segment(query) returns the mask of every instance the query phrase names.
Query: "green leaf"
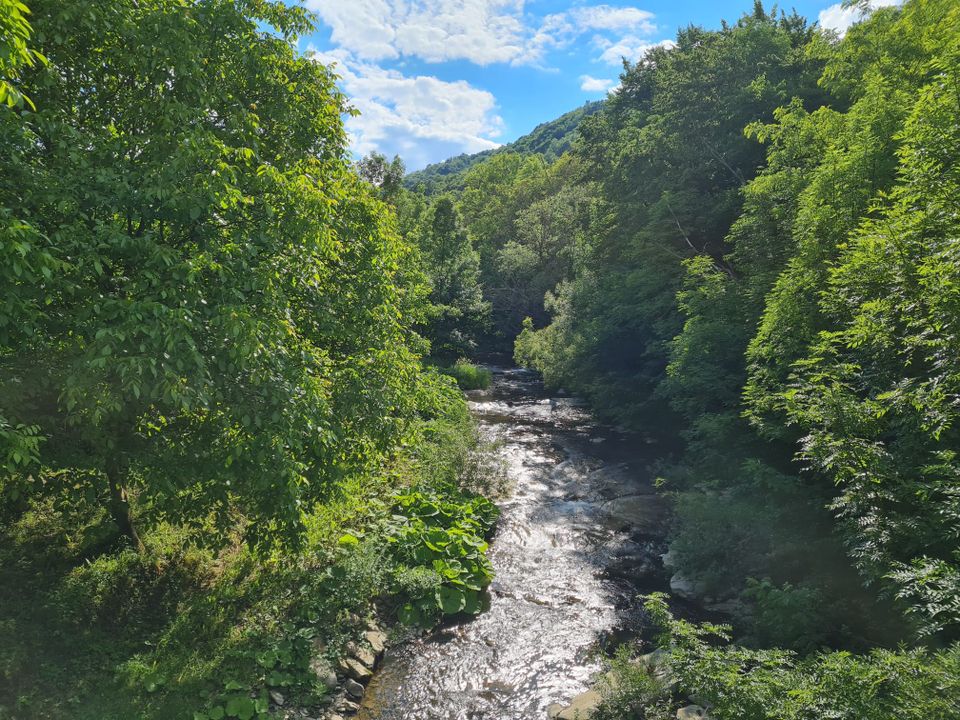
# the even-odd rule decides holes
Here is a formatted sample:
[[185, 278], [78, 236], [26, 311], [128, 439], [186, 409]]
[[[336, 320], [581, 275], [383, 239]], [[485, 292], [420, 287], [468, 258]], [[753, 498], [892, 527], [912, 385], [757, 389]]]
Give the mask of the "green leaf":
[[348, 533], [343, 535], [339, 538], [338, 543], [341, 546], [355, 546], [359, 544], [359, 539], [355, 536]]
[[466, 601], [464, 592], [458, 588], [444, 585], [436, 590], [435, 596], [438, 604], [443, 613], [450, 615], [460, 612], [465, 606]]
[[256, 712], [254, 702], [249, 697], [243, 696], [234, 696], [228, 702], [226, 708], [227, 714], [239, 718], [239, 720], [250, 720]]

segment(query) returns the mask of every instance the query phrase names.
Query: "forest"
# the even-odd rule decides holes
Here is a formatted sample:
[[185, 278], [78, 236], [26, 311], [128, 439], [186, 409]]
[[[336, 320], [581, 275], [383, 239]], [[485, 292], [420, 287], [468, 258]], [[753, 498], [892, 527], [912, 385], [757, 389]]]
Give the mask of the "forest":
[[[332, 69], [296, 49], [316, 21], [304, 7], [268, 0], [0, 0], [0, 462], [0, 718], [170, 719], [375, 717], [360, 700], [384, 646], [484, 614], [497, 600], [491, 551], [507, 489], [470, 409], [492, 381], [485, 363], [514, 363], [539, 374], [547, 391], [580, 397], [601, 422], [653, 447], [656, 491], [668, 508], [664, 568], [670, 589], [643, 598], [648, 634], [607, 653], [594, 720], [772, 720], [960, 718], [960, 9], [955, 0], [914, 0], [872, 11], [843, 35], [759, 1], [715, 30], [691, 25], [623, 69], [617, 89], [495, 152], [459, 157], [408, 175], [401, 157], [352, 156], [344, 123], [350, 105]], [[705, 616], [687, 617], [677, 596], [709, 608]]]

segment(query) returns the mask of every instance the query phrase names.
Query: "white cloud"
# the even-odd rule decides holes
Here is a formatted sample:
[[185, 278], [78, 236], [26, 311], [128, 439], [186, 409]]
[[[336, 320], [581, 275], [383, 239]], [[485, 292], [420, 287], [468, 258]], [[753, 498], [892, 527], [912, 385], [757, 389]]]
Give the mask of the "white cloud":
[[633, 30], [651, 34], [656, 31], [656, 27], [653, 23], [654, 14], [650, 12], [633, 7], [618, 8], [607, 5], [574, 8], [569, 11], [570, 18], [584, 31], [592, 29], [599, 30]]
[[[345, 120], [353, 151], [362, 156], [373, 150], [389, 155], [400, 154], [411, 170], [456, 154], [494, 148], [503, 126], [494, 95], [465, 81], [449, 82], [429, 74], [415, 74], [404, 69], [406, 59], [415, 58], [433, 63], [462, 59], [480, 65], [494, 64], [529, 65], [552, 71], [544, 64], [550, 53], [570, 48], [583, 38], [594, 35], [594, 45], [583, 44], [607, 62], [618, 66], [622, 54], [635, 61], [652, 45], [656, 30], [653, 14], [639, 8], [581, 4], [542, 17], [527, 6], [539, 5], [533, 0], [303, 0], [328, 28], [333, 49], [317, 59], [325, 63], [336, 62], [342, 88], [361, 115]], [[614, 80], [581, 76], [581, 89], [587, 92], [607, 92], [615, 86]]]
[[861, 20], [871, 11], [878, 8], [899, 5], [903, 0], [870, 0], [863, 6], [855, 5], [844, 8], [843, 3], [835, 4], [819, 12], [818, 21], [821, 27], [836, 31], [841, 36], [845, 34], [850, 26]]
[[431, 62], [464, 59], [483, 65], [498, 62], [508, 62], [521, 55], [526, 34], [523, 19], [523, 0], [382, 0], [307, 0], [306, 5], [331, 27], [331, 39], [333, 43], [352, 52], [357, 57], [367, 60], [393, 59], [403, 55], [416, 56]]
[[594, 42], [604, 50], [598, 59], [610, 65], [620, 66], [624, 57], [631, 62], [636, 62], [643, 58], [647, 51], [655, 47], [662, 47], [671, 48], [676, 44], [670, 40], [665, 40], [654, 42], [632, 35], [628, 35], [615, 42], [611, 42], [603, 38], [595, 38]]
[[328, 53], [317, 53], [314, 59], [325, 64], [336, 63], [334, 70], [341, 78], [341, 85], [361, 115], [346, 119], [346, 126], [351, 138], [351, 149], [360, 156], [376, 150], [389, 156], [400, 154], [410, 170], [464, 152], [471, 153], [500, 146], [495, 140], [504, 125], [496, 110], [496, 102], [493, 95], [464, 81], [448, 82], [432, 76], [419, 75], [411, 76], [367, 62], [357, 60], [343, 49]]
[[481, 65], [500, 63], [539, 65], [549, 50], [564, 48], [587, 32], [628, 33], [629, 37], [649, 36], [656, 32], [653, 13], [634, 7], [615, 7], [605, 4], [575, 7], [563, 12], [548, 15], [535, 24], [525, 12], [525, 0], [306, 0], [307, 7], [315, 11], [331, 31], [331, 42], [359, 59], [371, 61], [392, 60], [405, 56], [421, 58], [429, 62], [465, 60]]
[[595, 92], [606, 93], [614, 86], [615, 81], [611, 79], [595, 78], [589, 75], [583, 75], [579, 77], [581, 81], [580, 90], [587, 92]]

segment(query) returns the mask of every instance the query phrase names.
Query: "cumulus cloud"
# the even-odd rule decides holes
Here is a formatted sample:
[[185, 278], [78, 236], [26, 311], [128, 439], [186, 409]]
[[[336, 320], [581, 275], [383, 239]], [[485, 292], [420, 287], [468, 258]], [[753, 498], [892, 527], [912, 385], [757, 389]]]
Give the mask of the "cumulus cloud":
[[513, 65], [540, 64], [549, 51], [566, 47], [587, 32], [627, 34], [629, 38], [652, 35], [657, 30], [652, 12], [633, 7], [615, 7], [605, 4], [575, 7], [563, 12], [551, 14], [534, 23], [525, 12], [525, 0], [310, 0], [305, 2], [331, 30], [331, 42], [361, 59], [371, 61], [395, 60], [404, 56], [420, 58], [429, 62], [467, 60], [476, 64], [508, 63]]
[[597, 6], [572, 8], [569, 12], [570, 18], [584, 30], [634, 30], [649, 34], [654, 33], [657, 28], [653, 22], [654, 14], [650, 12], [633, 7], [613, 7], [606, 4]]
[[351, 138], [351, 149], [360, 156], [376, 150], [389, 156], [400, 154], [410, 170], [464, 152], [471, 153], [500, 146], [495, 139], [502, 130], [503, 122], [496, 110], [496, 102], [493, 95], [464, 81], [447, 82], [428, 75], [409, 75], [355, 58], [344, 49], [331, 52], [314, 54], [315, 61], [334, 66], [334, 70], [341, 78], [341, 85], [360, 115], [346, 119], [346, 126]]
[[[476, 64], [528, 65], [545, 69], [550, 53], [571, 48], [581, 41], [597, 55], [592, 59], [618, 65], [621, 55], [637, 61], [652, 44], [657, 30], [652, 13], [638, 8], [576, 2], [573, 6], [544, 16], [536, 13], [534, 0], [303, 0], [329, 30], [332, 49], [317, 60], [336, 64], [342, 87], [361, 115], [345, 120], [353, 151], [362, 156], [374, 149], [388, 155], [400, 154], [411, 170], [452, 155], [494, 148], [504, 123], [498, 113], [494, 95], [465, 81], [445, 81], [420, 69], [415, 73], [407, 69], [407, 59], [436, 63], [463, 60]], [[584, 75], [580, 79], [584, 92], [607, 92], [616, 81]]]
[[307, 0], [306, 6], [317, 13], [324, 23], [330, 27], [332, 42], [364, 60], [396, 59], [402, 55], [416, 56], [431, 62], [464, 59], [483, 65], [498, 62], [508, 62], [521, 55], [526, 34], [522, 16], [523, 0], [411, 0]]
[[580, 89], [586, 92], [593, 92], [606, 93], [614, 86], [615, 81], [611, 79], [595, 78], [589, 75], [580, 75], [581, 84]]
[[870, 0], [864, 5], [853, 5], [845, 8], [843, 3], [837, 3], [821, 11], [818, 16], [818, 21], [821, 27], [836, 31], [841, 36], [845, 34], [850, 26], [861, 20], [872, 10], [882, 7], [887, 7], [900, 4], [903, 0]]

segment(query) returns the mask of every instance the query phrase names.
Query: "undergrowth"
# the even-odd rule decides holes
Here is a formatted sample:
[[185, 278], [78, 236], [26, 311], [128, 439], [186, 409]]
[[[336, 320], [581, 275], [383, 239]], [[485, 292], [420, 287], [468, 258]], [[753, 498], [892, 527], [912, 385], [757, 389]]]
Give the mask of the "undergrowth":
[[924, 720], [931, 718], [954, 720], [960, 717], [960, 644], [938, 649], [875, 649], [863, 654], [824, 651], [803, 655], [780, 649], [750, 649], [730, 643], [730, 627], [710, 624], [697, 624], [673, 618], [662, 595], [648, 596], [645, 606], [655, 624], [663, 630], [658, 642], [664, 654], [654, 674], [642, 663], [630, 659], [624, 652], [614, 661], [604, 701], [594, 720], [663, 720], [676, 717], [676, 708], [695, 702], [708, 708], [712, 720], [863, 720]]
[[464, 391], [486, 389], [490, 386], [492, 379], [492, 374], [489, 369], [479, 366], [461, 358], [451, 365], [441, 365], [437, 367], [440, 372], [455, 379], [460, 389]]
[[280, 547], [259, 556], [238, 541], [219, 551], [204, 549], [187, 530], [161, 523], [145, 534], [146, 552], [139, 554], [122, 546], [104, 510], [91, 505], [55, 506], [50, 501], [34, 503], [3, 526], [0, 552], [0, 719], [23, 720], [66, 718], [81, 720], [272, 718], [269, 690], [283, 694], [286, 707], [320, 708], [328, 691], [322, 680], [378, 607], [381, 621], [433, 622], [441, 613], [476, 612], [481, 591], [491, 577], [484, 538], [496, 517], [495, 507], [459, 482], [481, 489], [482, 461], [476, 454], [476, 434], [465, 408], [454, 403], [442, 419], [423, 420], [416, 443], [376, 474], [346, 478], [307, 518], [306, 540], [300, 548]]

